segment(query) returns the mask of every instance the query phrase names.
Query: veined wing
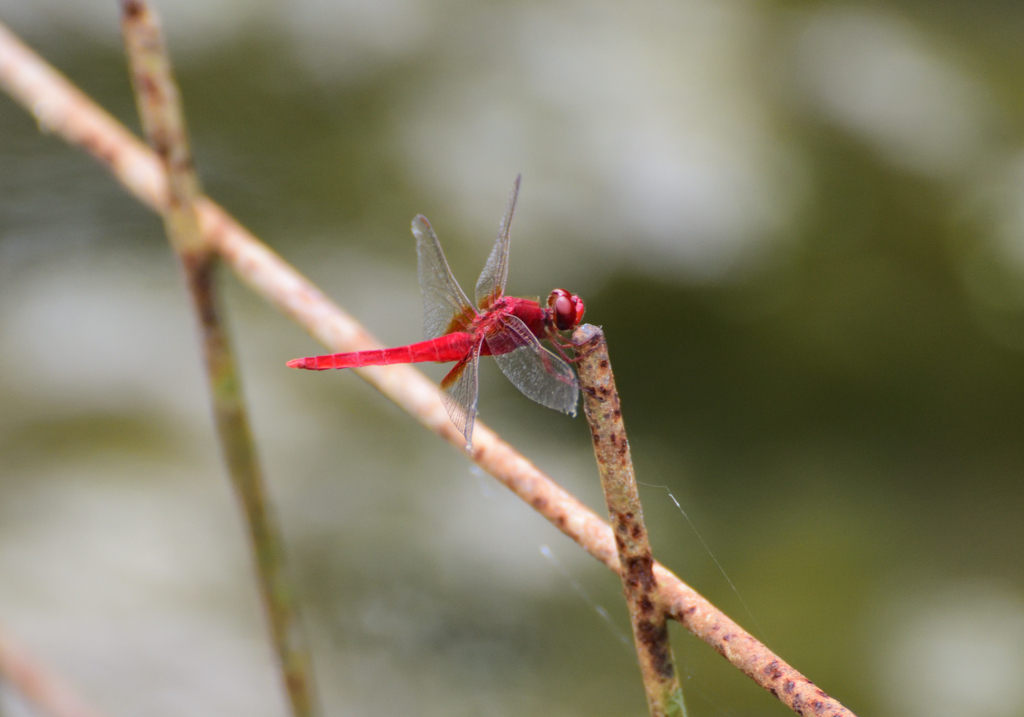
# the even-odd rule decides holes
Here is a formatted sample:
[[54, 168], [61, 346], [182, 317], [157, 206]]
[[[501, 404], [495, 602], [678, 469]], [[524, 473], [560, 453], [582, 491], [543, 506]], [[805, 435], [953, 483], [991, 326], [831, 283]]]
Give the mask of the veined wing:
[[475, 295], [479, 309], [484, 311], [503, 296], [507, 279], [508, 269], [509, 238], [510, 226], [515, 208], [521, 180], [521, 175], [517, 175], [510, 194], [506, 211], [502, 219], [497, 238], [486, 264], [476, 284]]
[[432, 339], [468, 326], [476, 316], [476, 312], [469, 300], [453, 277], [438, 240], [427, 219], [422, 215], [417, 215], [412, 222], [412, 230], [417, 242], [418, 266], [418, 276], [424, 303], [424, 317], [423, 321], [425, 338]]
[[479, 341], [452, 369], [441, 381], [441, 399], [453, 423], [466, 438], [467, 446], [471, 446], [471, 441], [477, 408], [479, 359], [483, 341]]
[[575, 416], [578, 396], [578, 385], [572, 368], [564, 360], [545, 348], [517, 316], [508, 315], [502, 318], [502, 327], [486, 338], [488, 345], [499, 367], [512, 384], [529, 398], [547, 407]]

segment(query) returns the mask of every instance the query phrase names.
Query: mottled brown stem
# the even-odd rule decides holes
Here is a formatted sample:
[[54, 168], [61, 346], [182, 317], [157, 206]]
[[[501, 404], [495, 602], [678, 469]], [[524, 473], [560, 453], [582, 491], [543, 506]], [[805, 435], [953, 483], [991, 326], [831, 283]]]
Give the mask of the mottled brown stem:
[[227, 467], [244, 510], [255, 555], [260, 588], [293, 717], [308, 717], [315, 713], [308, 655], [303, 644], [301, 628], [286, 573], [282, 538], [270, 509], [248, 421], [232, 350], [219, 309], [216, 252], [203, 239], [195, 204], [200, 195], [199, 184], [193, 165], [178, 89], [174, 80], [157, 18], [143, 0], [121, 0], [122, 28], [140, 115], [149, 143], [160, 159], [167, 177], [167, 201], [163, 214], [167, 234], [180, 259], [201, 334], [217, 432]]
[[667, 615], [678, 621], [692, 633], [713, 647], [732, 664], [800, 715], [820, 717], [853, 717], [852, 713], [770, 650], [686, 584], [680, 581], [660, 564], [655, 564], [655, 574], [660, 583], [659, 598]]
[[[129, 192], [155, 211], [164, 212], [168, 203], [166, 174], [155, 154], [0, 24], [0, 86], [35, 117], [41, 128], [85, 150], [107, 167]], [[246, 284], [333, 352], [344, 352], [382, 347], [362, 325], [330, 300], [309, 281], [210, 199], [203, 196], [195, 202], [205, 243], [216, 250]], [[667, 613], [677, 618], [694, 609], [701, 622], [683, 619], [683, 623], [756, 682], [800, 714], [851, 717], [851, 713], [796, 672], [766, 669], [786, 663], [759, 644], [722, 638], [739, 634], [713, 626], [734, 625], [728, 618], [657, 562], [654, 568]], [[619, 561], [611, 527], [478, 420], [474, 429], [473, 460], [611, 570], [619, 573]], [[466, 441], [453, 425], [440, 400], [437, 386], [412, 367], [395, 365], [353, 370], [423, 425], [461, 451]], [[757, 669], [766, 654], [770, 661]]]
[[72, 688], [14, 641], [0, 629], [0, 674], [27, 699], [40, 708], [41, 712], [54, 717], [104, 717], [101, 713], [88, 706]]
[[651, 717], [685, 717], [686, 710], [670, 644], [665, 613], [657, 594], [658, 586], [653, 567], [654, 562], [644, 521], [626, 432], [604, 335], [600, 328], [587, 324], [578, 328], [572, 337], [580, 358], [577, 364], [580, 387], [584, 396], [584, 409], [591, 433], [595, 455], [615, 540], [624, 592], [629, 610], [635, 643]]

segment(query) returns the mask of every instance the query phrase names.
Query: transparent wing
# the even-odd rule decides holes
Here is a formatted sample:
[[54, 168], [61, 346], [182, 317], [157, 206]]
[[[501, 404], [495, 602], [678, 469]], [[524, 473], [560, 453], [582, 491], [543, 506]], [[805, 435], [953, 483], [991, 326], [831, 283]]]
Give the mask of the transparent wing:
[[573, 369], [562, 359], [544, 347], [521, 320], [509, 314], [502, 319], [502, 328], [487, 337], [488, 346], [501, 370], [514, 386], [529, 398], [542, 405], [575, 416], [578, 396], [578, 386]]
[[412, 222], [412, 231], [417, 241], [418, 267], [418, 276], [424, 303], [424, 333], [426, 339], [433, 339], [469, 325], [477, 314], [468, 298], [453, 277], [438, 240], [425, 216], [417, 215]]
[[477, 282], [475, 293], [478, 306], [482, 311], [492, 305], [495, 301], [503, 296], [507, 279], [508, 269], [509, 238], [510, 226], [515, 208], [521, 180], [521, 175], [517, 175], [510, 194], [506, 211], [502, 219], [498, 235], [487, 262]]
[[453, 368], [441, 381], [441, 399], [451, 419], [460, 432], [465, 436], [468, 446], [470, 446], [477, 407], [479, 358], [482, 346], [482, 340], [461, 360]]

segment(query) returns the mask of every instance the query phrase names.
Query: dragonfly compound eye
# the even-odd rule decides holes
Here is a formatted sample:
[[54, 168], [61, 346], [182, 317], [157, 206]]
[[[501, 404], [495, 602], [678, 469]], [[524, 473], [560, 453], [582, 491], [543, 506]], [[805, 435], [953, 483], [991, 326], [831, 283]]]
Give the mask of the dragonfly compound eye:
[[561, 289], [555, 289], [549, 297], [548, 304], [553, 311], [555, 324], [558, 330], [563, 331], [569, 330], [575, 327], [581, 319], [584, 311], [584, 306], [582, 301], [579, 297]]

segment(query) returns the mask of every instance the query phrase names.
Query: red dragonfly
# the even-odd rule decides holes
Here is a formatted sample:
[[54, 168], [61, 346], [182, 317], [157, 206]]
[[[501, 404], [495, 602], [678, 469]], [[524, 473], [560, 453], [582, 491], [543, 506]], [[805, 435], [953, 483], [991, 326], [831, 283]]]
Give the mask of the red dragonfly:
[[[573, 330], [583, 317], [585, 307], [580, 297], [558, 288], [551, 292], [544, 308], [537, 301], [504, 296], [508, 270], [509, 230], [521, 184], [517, 175], [493, 249], [476, 284], [477, 308], [473, 306], [452, 275], [438, 240], [426, 217], [417, 215], [411, 225], [417, 244], [419, 281], [424, 301], [424, 341], [401, 347], [300, 358], [287, 362], [289, 367], [316, 370], [407, 363], [456, 361], [454, 368], [441, 380], [441, 398], [452, 421], [465, 437], [469, 448], [477, 409], [479, 356], [491, 354], [506, 377], [527, 397], [547, 407], [575, 416], [578, 393], [577, 380], [565, 351], [570, 345], [559, 332]], [[540, 343], [544, 338], [550, 341], [559, 354], [552, 353]]]

